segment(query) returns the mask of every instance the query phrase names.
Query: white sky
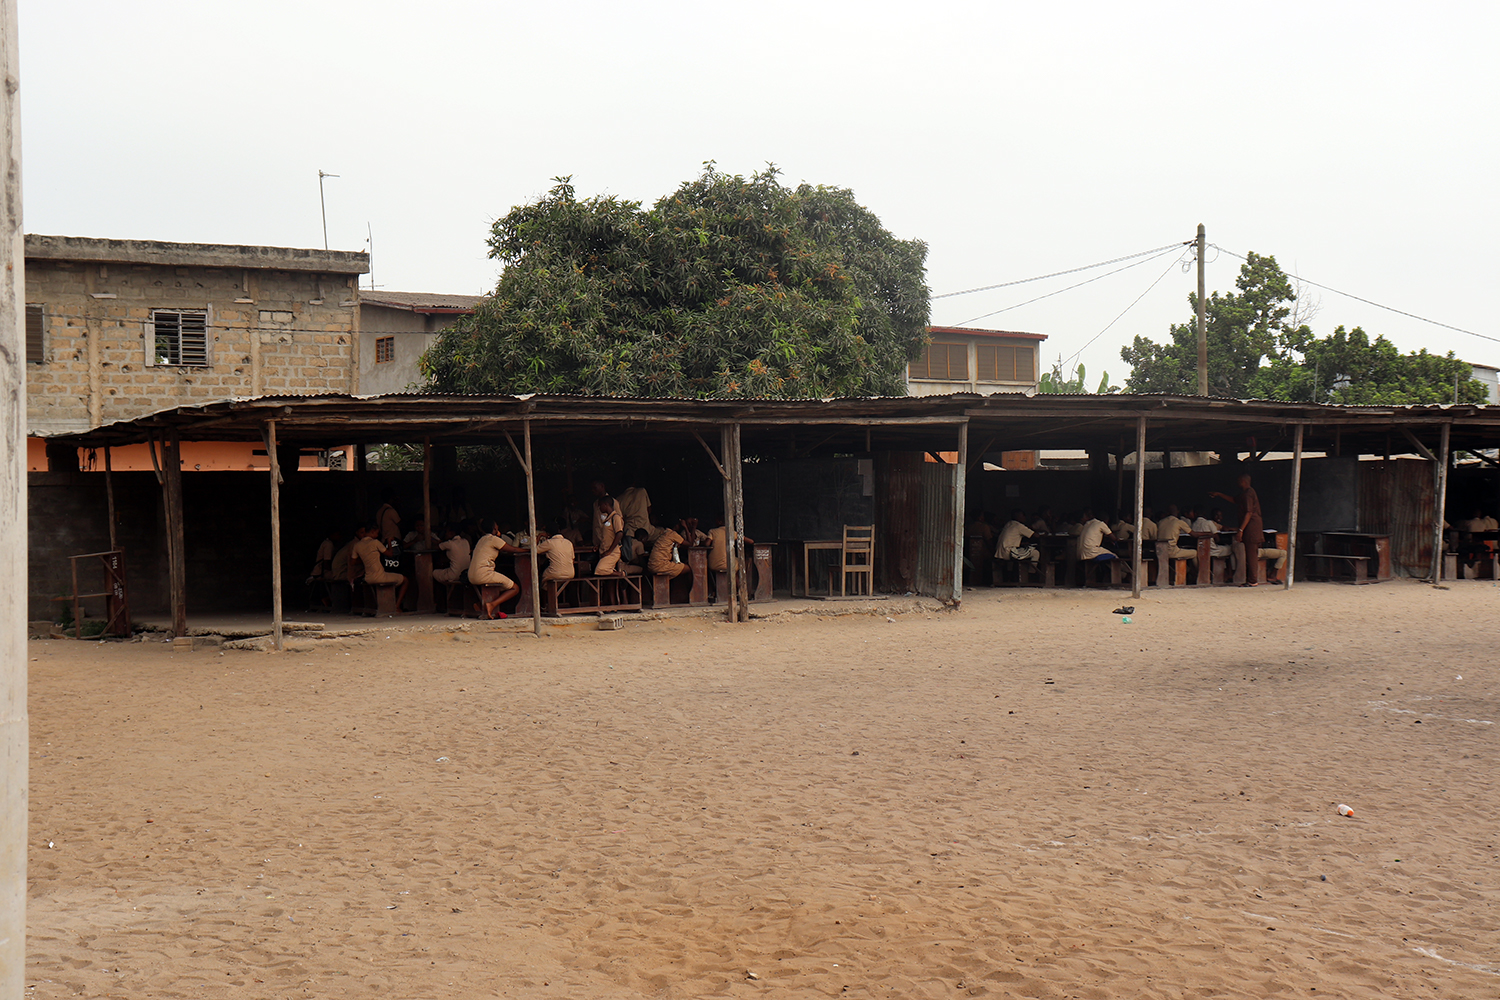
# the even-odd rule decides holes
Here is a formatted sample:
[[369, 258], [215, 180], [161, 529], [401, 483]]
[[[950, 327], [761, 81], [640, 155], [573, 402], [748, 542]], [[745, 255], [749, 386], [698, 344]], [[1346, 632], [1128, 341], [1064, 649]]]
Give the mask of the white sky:
[[[490, 222], [570, 173], [581, 196], [604, 192], [651, 203], [714, 159], [722, 170], [747, 174], [774, 160], [788, 180], [847, 186], [898, 235], [927, 241], [934, 295], [1071, 268], [1193, 237], [1199, 221], [1225, 250], [1273, 254], [1289, 273], [1498, 339], [1493, 289], [1500, 204], [1500, 5], [1492, 2], [1030, 3], [578, 3], [141, 0], [20, 0], [26, 231], [83, 236], [321, 247], [317, 170], [341, 175], [326, 181], [329, 245], [364, 250], [367, 223], [374, 229], [374, 279], [384, 289], [482, 293], [498, 276], [483, 244]], [[1120, 321], [1084, 348], [1169, 265], [1165, 258], [971, 325], [1049, 334], [1043, 357], [1082, 355], [1093, 383], [1102, 368], [1123, 383], [1119, 347], [1137, 333], [1164, 340], [1169, 322], [1186, 320], [1194, 275], [1175, 267]], [[1409, 350], [1424, 347], [1500, 367], [1500, 343], [1445, 330], [1324, 292], [1315, 332], [1356, 324]], [[934, 301], [933, 323], [954, 325], [1110, 269], [1042, 283]], [[1209, 289], [1231, 289], [1240, 261], [1210, 251]]]

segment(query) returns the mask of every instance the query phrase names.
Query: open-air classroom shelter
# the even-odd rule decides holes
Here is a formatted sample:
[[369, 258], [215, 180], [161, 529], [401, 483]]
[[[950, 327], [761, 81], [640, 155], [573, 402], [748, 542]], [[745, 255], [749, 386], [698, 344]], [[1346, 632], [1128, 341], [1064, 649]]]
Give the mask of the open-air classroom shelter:
[[[981, 509], [1004, 511], [1063, 494], [1138, 523], [1147, 498], [1177, 490], [1231, 490], [1240, 471], [1252, 472], [1269, 522], [1286, 525], [1295, 554], [1299, 533], [1353, 529], [1389, 533], [1393, 560], [1403, 574], [1436, 576], [1454, 453], [1465, 450], [1486, 465], [1462, 483], [1463, 501], [1494, 507], [1500, 489], [1490, 452], [1500, 443], [1500, 407], [1472, 405], [1353, 407], [1176, 396], [990, 395], [774, 400], [396, 394], [257, 397], [173, 408], [49, 439], [49, 454], [85, 449], [95, 472], [31, 473], [31, 614], [49, 614], [47, 603], [66, 590], [67, 556], [104, 549], [127, 549], [132, 598], [137, 607], [166, 607], [180, 636], [193, 605], [272, 610], [279, 633], [282, 600], [293, 596], [329, 523], [368, 520], [385, 483], [422, 498], [406, 524], [465, 493], [476, 514], [502, 509], [531, 531], [570, 492], [586, 503], [590, 479], [644, 479], [660, 513], [723, 512], [755, 540], [782, 542], [784, 571], [798, 542], [835, 535], [840, 524], [875, 524], [875, 590], [931, 596], [956, 605], [962, 600], [965, 521]], [[350, 445], [410, 444], [421, 456], [421, 472], [299, 471], [300, 454]], [[183, 472], [178, 454], [185, 441], [258, 441], [269, 460], [266, 472]], [[1000, 471], [985, 467], [986, 455], [1038, 449], [1081, 449], [1091, 456], [1088, 472]], [[1168, 461], [1138, 477], [1137, 454], [1215, 451], [1223, 463], [1186, 469]], [[110, 449], [148, 444], [157, 472], [111, 473]], [[455, 448], [486, 445], [505, 472], [476, 476], [461, 468]], [[731, 621], [749, 618], [743, 591], [726, 602]]]

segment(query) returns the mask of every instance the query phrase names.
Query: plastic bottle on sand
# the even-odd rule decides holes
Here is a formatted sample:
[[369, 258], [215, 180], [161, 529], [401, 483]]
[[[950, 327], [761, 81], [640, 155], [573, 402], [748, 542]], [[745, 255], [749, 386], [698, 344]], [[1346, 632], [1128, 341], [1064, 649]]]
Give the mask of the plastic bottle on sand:
[[1337, 806], [1337, 812], [1342, 816], [1353, 818], [1354, 810], [1346, 804], [1340, 803]]

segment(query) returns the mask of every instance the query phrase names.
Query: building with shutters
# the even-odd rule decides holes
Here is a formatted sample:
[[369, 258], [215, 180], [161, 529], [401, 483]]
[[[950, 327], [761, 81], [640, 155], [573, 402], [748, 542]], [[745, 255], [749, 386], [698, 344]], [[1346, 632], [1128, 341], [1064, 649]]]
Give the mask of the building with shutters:
[[1033, 392], [1040, 378], [1040, 345], [1047, 335], [973, 328], [929, 326], [931, 341], [921, 356], [909, 364], [907, 386], [909, 395], [925, 396], [962, 392], [989, 394], [997, 392]]

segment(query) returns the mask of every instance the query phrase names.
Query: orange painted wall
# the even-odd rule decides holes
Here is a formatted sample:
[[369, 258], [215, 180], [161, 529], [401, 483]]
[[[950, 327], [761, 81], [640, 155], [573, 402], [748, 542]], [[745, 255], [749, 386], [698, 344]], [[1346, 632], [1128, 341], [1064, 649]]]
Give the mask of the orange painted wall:
[[[182, 442], [181, 447], [181, 460], [183, 471], [269, 471], [269, 461], [262, 446], [252, 442]], [[110, 463], [114, 471], [153, 471], [153, 465], [146, 444], [117, 447], [111, 450]], [[47, 471], [45, 440], [37, 438], [27, 438], [28, 471]], [[105, 462], [104, 450], [79, 449], [79, 468], [84, 471], [103, 471]], [[305, 454], [300, 457], [299, 471], [330, 471], [319, 466], [317, 454]], [[353, 447], [346, 452], [346, 468], [352, 467]]]

